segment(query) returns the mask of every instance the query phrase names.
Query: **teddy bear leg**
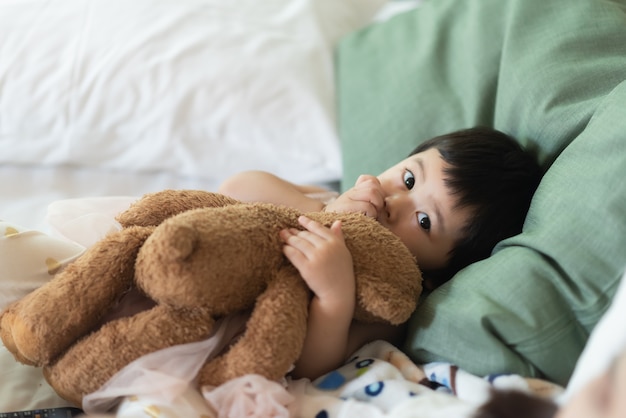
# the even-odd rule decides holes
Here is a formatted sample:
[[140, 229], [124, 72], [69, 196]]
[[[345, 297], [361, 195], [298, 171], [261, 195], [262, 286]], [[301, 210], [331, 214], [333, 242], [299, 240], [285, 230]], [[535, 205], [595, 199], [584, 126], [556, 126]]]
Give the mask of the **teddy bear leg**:
[[280, 270], [278, 276], [270, 282], [267, 289], [258, 299], [246, 326], [246, 332], [227, 353], [208, 362], [199, 372], [199, 384], [217, 386], [231, 379], [248, 374], [258, 374], [272, 380], [277, 380], [284, 376], [300, 355], [306, 334], [306, 325], [308, 312], [309, 290], [295, 268], [289, 266]]
[[165, 190], [159, 192], [147, 194], [131, 205], [129, 209], [118, 215], [117, 219], [120, 224], [125, 227], [136, 225], [139, 226], [156, 226], [160, 224], [165, 220], [180, 213], [193, 209], [212, 207], [220, 207], [240, 203], [237, 200], [221, 194], [197, 190]]
[[191, 310], [174, 310], [162, 305], [157, 305], [151, 309], [134, 315], [109, 322], [96, 331], [74, 344], [51, 365], [44, 367], [44, 377], [61, 397], [80, 406], [84, 396], [97, 390], [115, 374], [133, 361], [142, 356], [170, 346], [203, 340], [210, 335], [215, 321], [208, 311], [199, 309]]
[[12, 352], [17, 359], [25, 363], [40, 366], [49, 363], [72, 343], [98, 325], [101, 319], [117, 302], [118, 298], [133, 285], [134, 265], [137, 252], [154, 228], [134, 227], [110, 234], [90, 248], [85, 253], [49, 282], [8, 307], [0, 318], [0, 335], [7, 349]]

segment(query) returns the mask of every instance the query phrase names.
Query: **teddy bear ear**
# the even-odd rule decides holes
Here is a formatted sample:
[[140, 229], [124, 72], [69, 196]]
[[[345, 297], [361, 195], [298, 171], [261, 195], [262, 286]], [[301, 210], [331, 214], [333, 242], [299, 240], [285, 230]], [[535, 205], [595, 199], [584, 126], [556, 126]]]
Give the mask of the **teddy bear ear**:
[[420, 272], [417, 268], [412, 274], [403, 275], [403, 277], [396, 277], [393, 282], [381, 280], [380, 278], [368, 277], [360, 277], [357, 290], [358, 309], [354, 316], [358, 320], [369, 322], [387, 322], [393, 325], [398, 325], [407, 321], [414, 310], [416, 309], [418, 300], [422, 290], [422, 277]]

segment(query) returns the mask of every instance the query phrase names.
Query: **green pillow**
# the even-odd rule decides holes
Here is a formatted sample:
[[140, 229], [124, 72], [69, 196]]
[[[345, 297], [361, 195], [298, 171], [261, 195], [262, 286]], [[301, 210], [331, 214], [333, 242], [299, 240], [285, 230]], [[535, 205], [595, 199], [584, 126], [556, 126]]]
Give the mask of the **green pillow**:
[[377, 174], [406, 156], [420, 141], [446, 132], [477, 125], [493, 126], [518, 138], [524, 146], [535, 150], [548, 170], [532, 202], [523, 233], [500, 243], [490, 258], [462, 270], [455, 278], [426, 297], [411, 319], [405, 350], [417, 362], [448, 361], [478, 375], [509, 372], [548, 378], [565, 385], [591, 331], [608, 306], [626, 265], [626, 26], [626, 1], [578, 0], [426, 0], [418, 8], [350, 35], [341, 42], [336, 56], [340, 127], [344, 157], [343, 188], [349, 187], [361, 173]]

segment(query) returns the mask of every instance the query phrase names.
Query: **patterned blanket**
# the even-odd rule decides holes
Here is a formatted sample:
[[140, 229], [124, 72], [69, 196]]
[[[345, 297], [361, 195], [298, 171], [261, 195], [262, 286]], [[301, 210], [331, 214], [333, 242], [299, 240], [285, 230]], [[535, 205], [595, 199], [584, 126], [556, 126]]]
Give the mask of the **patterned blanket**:
[[[474, 376], [448, 363], [431, 363], [418, 366], [397, 348], [384, 341], [376, 341], [363, 347], [344, 365], [312, 382], [307, 379], [292, 380], [288, 378], [281, 382], [271, 382], [259, 376], [248, 375], [215, 388], [206, 386], [199, 391], [189, 384], [162, 386], [154, 393], [135, 393], [120, 397], [122, 392], [115, 393], [121, 401], [115, 417], [153, 417], [174, 418], [196, 416], [211, 418], [268, 417], [336, 418], [343, 417], [376, 418], [381, 417], [448, 417], [469, 418], [488, 397], [491, 389], [516, 389], [555, 399], [563, 389], [546, 381], [513, 375]], [[128, 390], [142, 388], [136, 382]]]

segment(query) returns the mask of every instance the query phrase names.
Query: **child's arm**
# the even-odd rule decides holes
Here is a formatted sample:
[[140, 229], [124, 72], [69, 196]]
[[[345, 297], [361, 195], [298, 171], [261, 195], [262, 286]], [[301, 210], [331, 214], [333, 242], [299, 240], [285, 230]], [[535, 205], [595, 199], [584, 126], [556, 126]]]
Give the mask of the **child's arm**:
[[363, 175], [358, 178], [354, 186], [338, 197], [334, 202], [330, 203], [325, 207], [323, 203], [316, 199], [306, 196], [308, 194], [328, 191], [320, 187], [296, 185], [267, 172], [259, 171], [246, 171], [235, 175], [226, 180], [217, 191], [244, 202], [265, 202], [284, 205], [306, 212], [311, 212], [323, 210], [334, 212], [359, 212], [376, 219], [384, 211], [384, 194], [379, 181], [375, 176]]
[[284, 250], [285, 255], [299, 271], [314, 295], [309, 308], [308, 326], [304, 346], [293, 373], [294, 377], [306, 377], [313, 379], [338, 367], [344, 363], [348, 356], [367, 343], [381, 338], [395, 344], [400, 344], [405, 326], [394, 326], [387, 324], [365, 324], [352, 321], [356, 300], [355, 291], [355, 280], [351, 254], [345, 245], [340, 222], [335, 222], [330, 229], [303, 216], [300, 221], [307, 231], [287, 230], [281, 231], [281, 236], [286, 243]]
[[307, 230], [299, 231], [294, 229], [281, 231], [281, 236], [285, 242], [284, 253], [299, 271], [314, 295], [309, 308], [308, 328], [302, 352], [293, 372], [294, 376], [314, 378], [341, 365], [349, 353], [349, 334], [355, 303], [355, 282], [351, 254], [345, 245], [340, 222], [337, 221], [329, 228], [302, 216], [300, 223]]
[[324, 204], [318, 200], [307, 196], [307, 194], [312, 193], [324, 192], [328, 190], [315, 186], [304, 186], [293, 184], [274, 175], [263, 171], [245, 171], [229, 178], [219, 187], [218, 192], [239, 200], [245, 202], [264, 202], [287, 206], [297, 209], [303, 212], [310, 212], [319, 211], [324, 208]]

